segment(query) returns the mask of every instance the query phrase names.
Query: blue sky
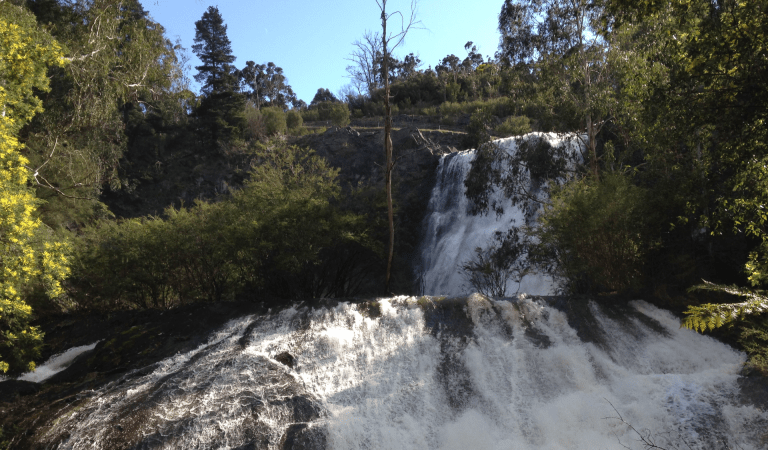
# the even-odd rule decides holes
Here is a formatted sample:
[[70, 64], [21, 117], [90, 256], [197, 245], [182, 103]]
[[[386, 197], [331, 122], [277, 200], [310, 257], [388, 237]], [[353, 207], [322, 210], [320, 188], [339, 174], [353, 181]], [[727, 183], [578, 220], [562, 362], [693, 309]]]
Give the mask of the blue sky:
[[[318, 88], [327, 88], [336, 94], [343, 85], [350, 83], [345, 69], [350, 63], [345, 60], [353, 50], [352, 42], [361, 38], [366, 30], [380, 31], [379, 11], [375, 0], [174, 0], [143, 0], [142, 3], [153, 19], [165, 27], [167, 36], [174, 41], [178, 36], [191, 57], [190, 77], [198, 72], [193, 68], [200, 63], [191, 51], [194, 37], [194, 24], [210, 5], [217, 6], [228, 28], [227, 32], [236, 59], [235, 66], [242, 68], [249, 59], [261, 64], [270, 61], [281, 67], [298, 97], [309, 104]], [[405, 44], [394, 53], [400, 57], [412, 52], [419, 55], [424, 67], [436, 65], [445, 55], [454, 54], [463, 59], [466, 55], [463, 44], [472, 40], [483, 55], [494, 55], [498, 46], [497, 17], [502, 5], [503, 0], [419, 0], [417, 18], [422, 21], [423, 30], [411, 30]], [[410, 0], [389, 0], [387, 8], [391, 11], [409, 9]]]

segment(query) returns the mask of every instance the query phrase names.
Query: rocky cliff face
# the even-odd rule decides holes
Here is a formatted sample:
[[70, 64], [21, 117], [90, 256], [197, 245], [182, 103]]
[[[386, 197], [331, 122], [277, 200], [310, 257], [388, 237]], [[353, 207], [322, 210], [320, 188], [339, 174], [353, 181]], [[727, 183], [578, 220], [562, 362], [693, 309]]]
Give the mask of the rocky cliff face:
[[[393, 175], [393, 192], [395, 207], [396, 236], [395, 267], [393, 290], [405, 292], [415, 292], [419, 289], [414, 284], [418, 276], [414, 271], [422, 236], [423, 220], [435, 181], [435, 172], [442, 155], [456, 151], [464, 134], [451, 131], [423, 131], [413, 126], [406, 126], [392, 132], [393, 152], [396, 163]], [[384, 195], [384, 177], [383, 168], [385, 161], [383, 146], [384, 136], [383, 130], [357, 130], [352, 127], [340, 128], [331, 128], [321, 135], [310, 135], [291, 139], [291, 143], [313, 149], [318, 155], [327, 159], [332, 166], [340, 169], [340, 182], [344, 190], [360, 189], [367, 190], [373, 195]], [[381, 214], [384, 221], [385, 208], [381, 207]], [[384, 226], [382, 233], [387, 232]]]

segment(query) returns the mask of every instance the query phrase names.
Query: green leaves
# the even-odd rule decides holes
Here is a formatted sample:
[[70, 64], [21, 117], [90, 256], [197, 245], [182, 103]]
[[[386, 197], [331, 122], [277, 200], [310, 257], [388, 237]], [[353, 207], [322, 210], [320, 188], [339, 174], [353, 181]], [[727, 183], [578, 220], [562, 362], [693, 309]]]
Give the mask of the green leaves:
[[686, 316], [682, 323], [682, 327], [702, 332], [720, 327], [744, 318], [749, 315], [757, 315], [768, 311], [768, 298], [761, 293], [734, 286], [726, 286], [704, 281], [704, 284], [691, 287], [689, 291], [702, 290], [721, 292], [748, 298], [745, 302], [738, 303], [706, 304], [699, 306], [689, 306], [685, 312]]
[[[197, 300], [218, 301], [267, 292], [273, 297], [292, 298], [303, 296], [344, 294], [349, 286], [344, 280], [354, 269], [332, 258], [354, 259], [355, 253], [369, 247], [366, 224], [361, 216], [341, 211], [330, 203], [340, 193], [336, 180], [337, 170], [330, 168], [324, 160], [303, 149], [276, 143], [259, 148], [250, 179], [242, 189], [233, 193], [231, 198], [214, 203], [199, 201], [193, 207], [166, 210], [164, 218], [151, 217], [127, 220], [118, 223], [104, 222], [87, 230], [79, 245], [72, 280], [72, 297], [81, 300], [84, 307], [107, 308], [126, 306], [142, 308], [157, 307], [167, 308]], [[324, 291], [314, 276], [316, 267], [328, 268], [329, 262], [343, 267], [327, 283], [342, 280], [339, 286]]]

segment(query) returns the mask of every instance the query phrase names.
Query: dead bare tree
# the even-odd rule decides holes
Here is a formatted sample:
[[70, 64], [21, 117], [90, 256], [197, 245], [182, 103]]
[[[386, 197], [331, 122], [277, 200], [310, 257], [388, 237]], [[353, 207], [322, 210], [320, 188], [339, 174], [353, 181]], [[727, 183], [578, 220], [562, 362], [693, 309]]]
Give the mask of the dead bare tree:
[[[386, 272], [385, 287], [385, 292], [389, 292], [389, 288], [391, 277], [391, 271], [394, 249], [394, 220], [392, 196], [392, 173], [394, 166], [392, 143], [391, 137], [392, 121], [390, 102], [391, 98], [390, 94], [388, 61], [390, 53], [403, 43], [408, 32], [413, 28], [418, 28], [422, 23], [416, 20], [417, 0], [411, 0], [410, 11], [408, 18], [399, 11], [391, 13], [386, 13], [387, 0], [375, 0], [381, 11], [382, 30], [381, 43], [383, 60], [381, 69], [385, 92], [384, 100], [385, 112], [385, 122], [384, 145], [386, 164], [384, 169], [388, 212], [389, 234], [389, 247]], [[387, 26], [389, 19], [395, 16], [400, 16], [400, 32], [387, 32]]]
[[377, 59], [380, 57], [382, 50], [382, 43], [380, 33], [366, 30], [363, 36], [362, 40], [357, 40], [352, 44], [355, 48], [347, 60], [354, 63], [346, 68], [350, 78], [360, 94], [364, 94], [363, 89], [369, 96], [379, 86], [380, 76]]

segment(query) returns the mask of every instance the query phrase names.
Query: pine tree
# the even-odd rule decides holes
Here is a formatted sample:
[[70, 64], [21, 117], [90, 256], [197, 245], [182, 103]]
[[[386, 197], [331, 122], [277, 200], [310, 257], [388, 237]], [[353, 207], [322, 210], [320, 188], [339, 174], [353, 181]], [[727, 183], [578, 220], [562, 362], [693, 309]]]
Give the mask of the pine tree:
[[242, 115], [244, 100], [239, 91], [239, 79], [237, 70], [233, 64], [236, 58], [232, 54], [231, 43], [226, 34], [227, 29], [217, 7], [210, 6], [199, 21], [195, 22], [196, 32], [192, 49], [203, 64], [195, 68], [200, 72], [193, 77], [203, 85], [201, 89], [203, 98], [196, 114], [201, 121], [207, 137], [213, 145], [218, 141], [227, 139], [237, 132], [242, 123]]

